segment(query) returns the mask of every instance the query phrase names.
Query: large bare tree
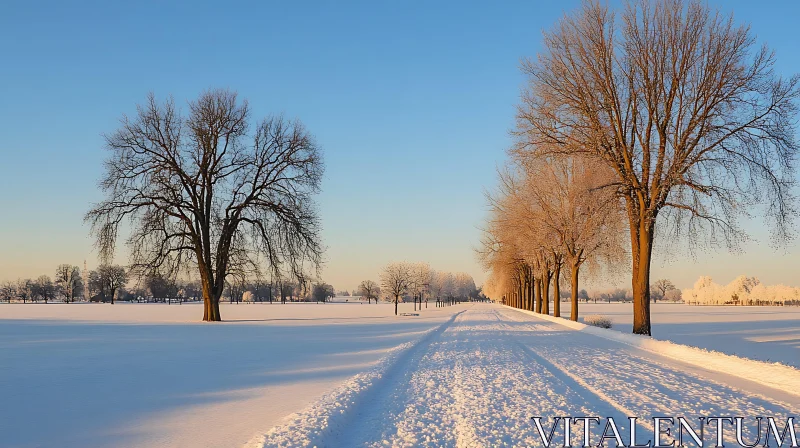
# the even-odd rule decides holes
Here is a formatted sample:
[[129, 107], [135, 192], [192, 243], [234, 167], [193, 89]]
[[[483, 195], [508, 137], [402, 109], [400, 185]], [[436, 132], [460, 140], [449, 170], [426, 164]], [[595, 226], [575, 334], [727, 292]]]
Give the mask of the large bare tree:
[[319, 221], [312, 198], [319, 190], [323, 171], [321, 152], [315, 141], [299, 121], [290, 122], [279, 116], [266, 118], [251, 129], [250, 106], [232, 91], [211, 89], [189, 103], [187, 116], [170, 100], [159, 104], [152, 93], [133, 118], [123, 117], [120, 129], [106, 137], [106, 146], [111, 153], [105, 164], [106, 172], [100, 184], [107, 197], [87, 213], [102, 257], [108, 261], [113, 255], [121, 222], [129, 220], [133, 228], [127, 243], [131, 250], [131, 270], [149, 272], [156, 268], [166, 273], [190, 268], [199, 274], [205, 306], [203, 321], [221, 321], [219, 305], [227, 276], [233, 272], [241, 276], [265, 266], [279, 277], [285, 272], [302, 279], [308, 265], [319, 267], [323, 250], [319, 234]]
[[519, 150], [541, 155], [556, 154], [582, 155], [613, 168], [616, 178], [609, 184], [625, 202], [630, 234], [634, 307], [633, 333], [651, 334], [649, 277], [654, 240], [658, 230], [692, 238], [709, 235], [709, 241], [735, 246], [742, 233], [736, 221], [757, 203], [763, 203], [780, 239], [786, 237], [792, 209], [793, 163], [798, 147], [795, 137], [799, 77], [782, 78], [774, 72], [775, 55], [765, 47], [758, 48], [749, 27], [736, 25], [732, 17], [711, 9], [701, 0], [633, 0], [618, 16], [603, 2], [587, 0], [578, 11], [563, 18], [544, 38], [544, 49], [535, 60], [522, 65], [530, 80], [518, 113]]

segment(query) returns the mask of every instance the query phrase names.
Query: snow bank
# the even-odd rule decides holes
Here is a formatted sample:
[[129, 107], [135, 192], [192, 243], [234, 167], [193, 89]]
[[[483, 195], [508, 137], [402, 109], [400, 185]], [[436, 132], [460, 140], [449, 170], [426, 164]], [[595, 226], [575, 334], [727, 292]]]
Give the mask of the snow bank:
[[774, 388], [795, 396], [800, 396], [800, 370], [780, 363], [769, 363], [698, 348], [668, 341], [664, 341], [645, 336], [624, 333], [617, 331], [590, 326], [582, 323], [514, 308], [508, 307], [517, 311], [545, 320], [560, 324], [572, 329], [629, 345], [673, 359], [703, 368], [728, 374]]
[[612, 321], [607, 317], [600, 315], [589, 315], [584, 318], [584, 323], [591, 326], [608, 329], [612, 328]]

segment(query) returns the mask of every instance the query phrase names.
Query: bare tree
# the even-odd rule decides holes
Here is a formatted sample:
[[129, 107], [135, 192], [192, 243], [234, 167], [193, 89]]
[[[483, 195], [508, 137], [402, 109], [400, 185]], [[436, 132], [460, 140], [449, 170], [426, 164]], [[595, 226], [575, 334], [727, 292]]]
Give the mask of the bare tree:
[[651, 289], [655, 289], [656, 293], [654, 299], [663, 299], [667, 296], [667, 292], [676, 289], [674, 285], [670, 280], [666, 279], [659, 279], [652, 285]]
[[106, 146], [111, 152], [101, 186], [108, 196], [85, 215], [96, 237], [101, 256], [107, 260], [113, 255], [120, 223], [130, 219], [134, 228], [127, 242], [131, 251], [131, 268], [135, 271], [195, 269], [199, 272], [205, 306], [203, 321], [220, 321], [219, 302], [229, 273], [249, 273], [265, 263], [278, 279], [283, 270], [303, 282], [307, 262], [318, 269], [323, 251], [319, 234], [319, 224], [312, 196], [319, 191], [323, 168], [320, 149], [300, 122], [290, 122], [281, 117], [270, 117], [258, 123], [249, 136], [250, 110], [247, 102], [238, 100], [236, 93], [225, 90], [213, 90], [204, 93], [195, 101], [190, 102], [188, 117], [184, 117], [171, 99], [161, 105], [151, 94], [132, 120], [124, 116], [120, 129], [106, 138]]
[[67, 264], [61, 264], [56, 268], [55, 283], [58, 291], [63, 296], [65, 303], [74, 302], [76, 297], [80, 295], [83, 288], [83, 280], [81, 276], [81, 272], [78, 266]]
[[170, 278], [162, 273], [156, 271], [148, 274], [144, 279], [144, 284], [153, 299], [160, 299], [169, 304], [171, 298], [177, 296], [178, 292], [178, 287], [174, 279]]
[[29, 279], [18, 279], [14, 286], [14, 295], [25, 303], [32, 298], [32, 292], [33, 282]]
[[519, 110], [516, 133], [519, 139], [518, 151], [544, 155], [563, 154], [584, 156], [613, 168], [615, 179], [607, 186], [624, 200], [630, 232], [634, 310], [633, 333], [651, 334], [649, 280], [652, 251], [657, 229], [673, 232], [673, 237], [709, 235], [711, 243], [723, 242], [734, 248], [742, 234], [736, 218], [747, 213], [753, 204], [766, 203], [766, 215], [775, 225], [777, 242], [786, 238], [792, 210], [793, 163], [798, 147], [795, 137], [799, 77], [784, 79], [774, 73], [774, 55], [765, 47], [755, 49], [755, 39], [748, 26], [735, 26], [733, 18], [712, 10], [701, 0], [638, 0], [631, 2], [618, 18], [605, 3], [588, 0], [578, 12], [564, 17], [544, 38], [544, 52], [522, 66], [530, 81]]
[[31, 297], [48, 303], [48, 301], [54, 298], [55, 294], [55, 287], [50, 277], [46, 275], [42, 275], [35, 280], [31, 282]]
[[396, 316], [398, 313], [398, 307], [399, 297], [407, 292], [411, 280], [412, 268], [409, 263], [401, 262], [396, 262], [386, 265], [380, 275], [381, 288], [384, 292], [389, 294], [394, 297], [395, 311]]
[[115, 304], [115, 295], [118, 289], [124, 286], [128, 280], [128, 274], [123, 266], [115, 265], [109, 265], [105, 264], [98, 267], [97, 272], [103, 293], [108, 295], [103, 298], [106, 300], [110, 300], [111, 304]]
[[16, 287], [15, 282], [11, 281], [12, 280], [8, 280], [0, 283], [0, 299], [5, 299], [9, 303], [11, 303], [11, 300], [15, 297], [16, 293]]
[[418, 300], [421, 309], [423, 296], [425, 292], [430, 286], [432, 278], [432, 271], [428, 263], [420, 262], [409, 265], [410, 272], [409, 274], [408, 291], [413, 297], [415, 309]]
[[363, 297], [367, 298], [369, 305], [370, 300], [374, 299], [376, 304], [378, 303], [378, 299], [380, 296], [380, 288], [377, 283], [371, 280], [366, 280], [361, 282], [358, 289], [358, 293]]

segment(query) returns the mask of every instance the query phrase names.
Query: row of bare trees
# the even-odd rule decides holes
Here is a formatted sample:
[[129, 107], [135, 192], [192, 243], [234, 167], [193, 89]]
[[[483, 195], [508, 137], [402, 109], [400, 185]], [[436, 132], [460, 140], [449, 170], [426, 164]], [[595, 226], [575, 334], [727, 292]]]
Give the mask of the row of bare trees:
[[428, 263], [393, 262], [385, 266], [380, 274], [380, 287], [377, 283], [370, 281], [362, 282], [361, 289], [364, 293], [368, 282], [373, 288], [371, 294], [376, 301], [382, 291], [389, 299], [394, 301], [396, 315], [398, 311], [398, 304], [401, 298], [410, 297], [413, 301], [416, 309], [418, 303], [421, 310], [423, 299], [427, 305], [429, 298], [436, 299], [437, 304], [478, 299], [480, 292], [470, 274], [445, 272], [433, 270]]
[[[605, 252], [619, 243], [620, 222], [628, 238], [633, 298], [633, 333], [650, 335], [650, 271], [654, 247], [660, 238], [669, 238], [671, 246], [683, 240], [689, 248], [724, 246], [735, 248], [745, 235], [738, 221], [756, 210], [772, 225], [775, 244], [782, 244], [789, 236], [790, 224], [795, 214], [794, 163], [798, 148], [796, 139], [798, 76], [784, 78], [775, 72], [775, 55], [765, 46], [759, 47], [749, 26], [736, 24], [732, 15], [715, 10], [700, 0], [635, 0], [618, 11], [600, 1], [586, 0], [578, 10], [565, 16], [544, 36], [543, 49], [535, 59], [524, 61], [522, 69], [528, 80], [517, 115], [511, 173], [503, 180], [501, 192], [492, 199], [493, 214], [482, 251], [484, 262], [492, 272], [493, 289], [521, 307], [530, 307], [530, 288], [544, 286], [563, 261], [575, 269], [602, 247]], [[577, 212], [567, 223], [561, 222], [563, 210]], [[536, 218], [535, 224], [520, 223], [525, 213]], [[512, 197], [526, 201], [520, 207], [511, 207]]]
[[618, 264], [624, 259], [620, 210], [615, 196], [607, 189], [600, 188], [610, 177], [608, 171], [581, 158], [549, 158], [545, 164], [522, 155], [513, 158], [505, 170], [500, 172], [500, 188], [493, 194], [487, 195], [491, 213], [478, 254], [484, 266], [490, 273], [486, 288], [489, 294], [498, 297], [507, 304], [540, 313], [550, 314], [550, 303], [552, 298], [554, 316], [561, 317], [560, 287], [563, 277], [569, 279], [571, 302], [570, 319], [578, 320], [579, 276], [581, 267], [588, 262], [602, 262]]
[[104, 302], [109, 301], [113, 304], [118, 292], [124, 287], [128, 280], [127, 272], [123, 267], [114, 265], [101, 265], [96, 270], [89, 272], [85, 284], [82, 272], [78, 266], [67, 264], [61, 264], [56, 269], [54, 279], [47, 275], [42, 275], [35, 279], [19, 279], [15, 281], [7, 281], [0, 284], [0, 299], [9, 302], [15, 301], [28, 302], [42, 302], [46, 303], [57, 300], [65, 303], [69, 303], [84, 299]]

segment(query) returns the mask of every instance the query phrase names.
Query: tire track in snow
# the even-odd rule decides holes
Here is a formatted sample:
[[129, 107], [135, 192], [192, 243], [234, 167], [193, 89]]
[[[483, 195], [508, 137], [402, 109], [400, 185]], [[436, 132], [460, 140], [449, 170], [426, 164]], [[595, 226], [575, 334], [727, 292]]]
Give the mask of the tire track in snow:
[[[431, 346], [432, 351], [424, 357], [407, 388], [404, 411], [386, 425], [391, 430], [373, 434], [370, 446], [413, 447], [439, 447], [532, 446], [541, 444], [539, 436], [529, 419], [531, 415], [553, 416], [576, 415], [592, 415], [593, 405], [566, 385], [539, 363], [532, 362], [518, 346], [510, 343], [508, 327], [494, 308], [466, 313]], [[577, 430], [572, 437], [582, 436]]]
[[381, 395], [381, 389], [397, 375], [399, 366], [404, 364], [427, 343], [453, 323], [457, 317], [466, 311], [460, 311], [452, 316], [447, 321], [428, 331], [418, 340], [402, 344], [394, 349], [391, 353], [383, 358], [372, 368], [366, 372], [357, 374], [304, 410], [287, 417], [288, 423], [276, 427], [264, 434], [254, 437], [244, 448], [313, 446], [321, 448], [328, 446], [334, 447], [355, 445], [343, 445], [336, 441], [344, 435], [351, 433], [354, 427], [360, 426], [357, 418], [365, 405], [375, 395]]
[[[602, 418], [613, 417], [621, 432], [629, 432], [628, 416], [636, 416], [633, 412], [617, 401], [600, 390], [593, 387], [587, 383], [581, 378], [570, 373], [568, 369], [558, 364], [552, 362], [541, 356], [520, 342], [514, 341], [532, 361], [539, 363], [568, 386], [582, 396], [588, 401], [595, 403], [595, 414], [591, 415]], [[637, 424], [637, 434], [652, 432], [652, 426]], [[640, 397], [646, 400], [646, 397], [642, 396]]]

